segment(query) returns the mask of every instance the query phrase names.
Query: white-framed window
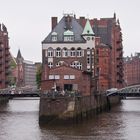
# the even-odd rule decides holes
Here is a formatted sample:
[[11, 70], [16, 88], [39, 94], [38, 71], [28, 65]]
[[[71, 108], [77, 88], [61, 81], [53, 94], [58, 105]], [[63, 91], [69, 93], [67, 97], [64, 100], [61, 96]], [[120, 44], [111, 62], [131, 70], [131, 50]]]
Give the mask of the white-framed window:
[[48, 57], [53, 57], [53, 49], [52, 48], [48, 48]]
[[63, 33], [64, 37], [64, 42], [73, 42], [74, 40], [74, 35], [73, 31], [68, 30]]
[[76, 63], [78, 62], [75, 61], [73, 62], [72, 62], [70, 66], [76, 68]]
[[73, 62], [72, 62], [70, 66], [75, 68], [83, 70], [82, 69], [82, 63], [78, 62], [80, 61], [75, 61]]
[[75, 48], [71, 48], [71, 52], [70, 53], [73, 58], [76, 54]]
[[64, 37], [64, 41], [67, 42], [73, 42], [74, 40], [74, 36], [72, 35], [65, 35]]
[[75, 75], [70, 75], [70, 79], [73, 80], [71, 79], [75, 79]]
[[62, 49], [58, 48], [56, 50], [56, 57], [60, 57], [61, 55], [61, 50]]
[[71, 79], [69, 80], [71, 80], [75, 79], [75, 75], [64, 75], [64, 79], [67, 80]]
[[54, 75], [49, 75], [49, 79], [52, 80], [50, 79], [54, 79]]
[[55, 79], [60, 79], [60, 75], [55, 75]]
[[51, 35], [52, 42], [56, 42], [57, 40], [57, 33], [55, 32], [54, 31]]
[[64, 79], [67, 80], [69, 79], [69, 75], [64, 75]]
[[49, 68], [52, 68], [53, 67], [53, 63], [51, 62], [49, 62], [48, 65]]
[[52, 35], [52, 42], [56, 42], [57, 40], [57, 35]]
[[63, 48], [63, 57], [67, 57], [68, 56], [68, 52], [67, 48]]
[[77, 57], [81, 57], [82, 56], [82, 52], [81, 48], [78, 48], [77, 51]]
[[77, 62], [77, 67], [78, 69], [82, 69], [82, 64], [79, 62]]
[[51, 80], [52, 79], [57, 79], [55, 80], [60, 79], [60, 75], [49, 75], [49, 79]]

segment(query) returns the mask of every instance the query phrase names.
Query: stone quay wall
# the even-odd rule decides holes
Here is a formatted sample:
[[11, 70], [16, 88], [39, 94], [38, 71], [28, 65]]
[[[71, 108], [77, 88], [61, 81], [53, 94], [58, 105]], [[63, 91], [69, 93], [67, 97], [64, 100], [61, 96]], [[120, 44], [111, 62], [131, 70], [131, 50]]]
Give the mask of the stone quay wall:
[[45, 122], [50, 124], [53, 123], [63, 123], [61, 122], [68, 123], [74, 123], [82, 121], [83, 119], [87, 119], [91, 117], [93, 117], [97, 114], [105, 110], [107, 110], [109, 109], [120, 102], [120, 100], [119, 96], [114, 96], [106, 97], [106, 95], [102, 95], [103, 94], [99, 95], [73, 97], [62, 97], [52, 98], [44, 96], [41, 96], [40, 101], [39, 117], [39, 121], [40, 123]]

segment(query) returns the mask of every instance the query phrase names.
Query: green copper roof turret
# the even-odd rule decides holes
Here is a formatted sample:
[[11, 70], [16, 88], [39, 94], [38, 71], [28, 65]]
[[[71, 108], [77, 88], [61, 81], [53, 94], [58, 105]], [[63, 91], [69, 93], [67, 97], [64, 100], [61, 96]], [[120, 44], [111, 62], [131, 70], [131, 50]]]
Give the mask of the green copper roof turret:
[[84, 29], [82, 35], [90, 35], [94, 36], [94, 33], [91, 26], [89, 19], [87, 19]]

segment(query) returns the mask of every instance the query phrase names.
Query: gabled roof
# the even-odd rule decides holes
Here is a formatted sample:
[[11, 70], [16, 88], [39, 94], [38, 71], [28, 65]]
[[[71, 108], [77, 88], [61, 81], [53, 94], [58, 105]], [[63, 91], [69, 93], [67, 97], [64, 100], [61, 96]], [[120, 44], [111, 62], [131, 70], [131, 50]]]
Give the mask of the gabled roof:
[[94, 33], [91, 26], [89, 19], [87, 19], [84, 29], [82, 35], [90, 35], [94, 36]]
[[[75, 71], [80, 72], [87, 75], [91, 75], [91, 72], [80, 70], [82, 69], [78, 69], [65, 64], [61, 65], [60, 66], [51, 68], [50, 71], [53, 70], [57, 70], [58, 74], [60, 72], [59, 69], [64, 67]], [[68, 71], [68, 73], [69, 73], [69, 72]]]
[[16, 59], [16, 61], [22, 63], [22, 62], [24, 59], [21, 54], [21, 53], [19, 48], [18, 53]]
[[[72, 69], [76, 71], [83, 72], [82, 70], [74, 67], [72, 67], [64, 63], [64, 64], [61, 65], [56, 67], [52, 67], [50, 70], [60, 69], [61, 67], [65, 67], [69, 69]], [[59, 72], [59, 71], [58, 70], [58, 72]]]
[[20, 50], [20, 48], [18, 51], [17, 58], [22, 58], [22, 56]]
[[64, 41], [64, 32], [67, 32], [69, 29], [69, 32], [73, 32], [74, 36], [74, 43], [76, 42], [80, 43], [78, 42], [85, 42], [85, 41], [82, 36], [81, 37], [83, 31], [83, 27], [79, 24], [75, 18], [76, 17], [70, 16], [71, 20], [70, 23], [70, 27], [68, 30], [66, 27], [67, 23], [66, 22], [66, 16], [63, 16], [63, 17], [56, 26], [49, 34], [42, 42], [43, 43], [50, 43], [52, 42], [51, 37], [52, 33], [55, 32], [57, 33], [57, 43], [59, 42], [64, 43], [62, 42], [67, 43], [65, 42]]

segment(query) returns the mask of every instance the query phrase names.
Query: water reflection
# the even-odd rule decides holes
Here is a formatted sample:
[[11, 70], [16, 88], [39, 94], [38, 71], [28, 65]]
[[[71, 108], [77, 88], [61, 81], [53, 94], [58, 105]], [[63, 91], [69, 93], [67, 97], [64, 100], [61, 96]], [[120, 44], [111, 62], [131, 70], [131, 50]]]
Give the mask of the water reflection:
[[56, 140], [110, 140], [139, 140], [140, 134], [139, 132], [140, 128], [140, 107], [139, 109], [140, 104], [140, 100], [123, 100], [121, 104], [112, 109], [111, 112], [106, 112], [99, 115], [94, 118], [91, 119], [83, 122], [84, 123], [73, 125], [58, 126], [52, 125], [40, 125], [39, 127], [38, 118], [38, 112], [39, 100], [10, 100], [10, 102], [6, 105], [0, 106], [0, 140]]
[[74, 125], [68, 126], [70, 125], [63, 127], [65, 126], [51, 126], [45, 125], [40, 128], [44, 131], [41, 132], [45, 134], [48, 130], [49, 130], [51, 134], [57, 136], [59, 139], [66, 140], [64, 139], [69, 140], [80, 139], [78, 140], [84, 139], [82, 140], [91, 139], [95, 139], [105, 140], [109, 139], [109, 140], [113, 138], [114, 139], [123, 138], [124, 136], [123, 132], [122, 134], [122, 129], [126, 128], [124, 127], [121, 118], [120, 120], [121, 114], [117, 115], [115, 114], [118, 114], [114, 111], [113, 110], [112, 115], [109, 111], [107, 114], [107, 112], [98, 116], [97, 117], [90, 120], [86, 121], [81, 124]]

